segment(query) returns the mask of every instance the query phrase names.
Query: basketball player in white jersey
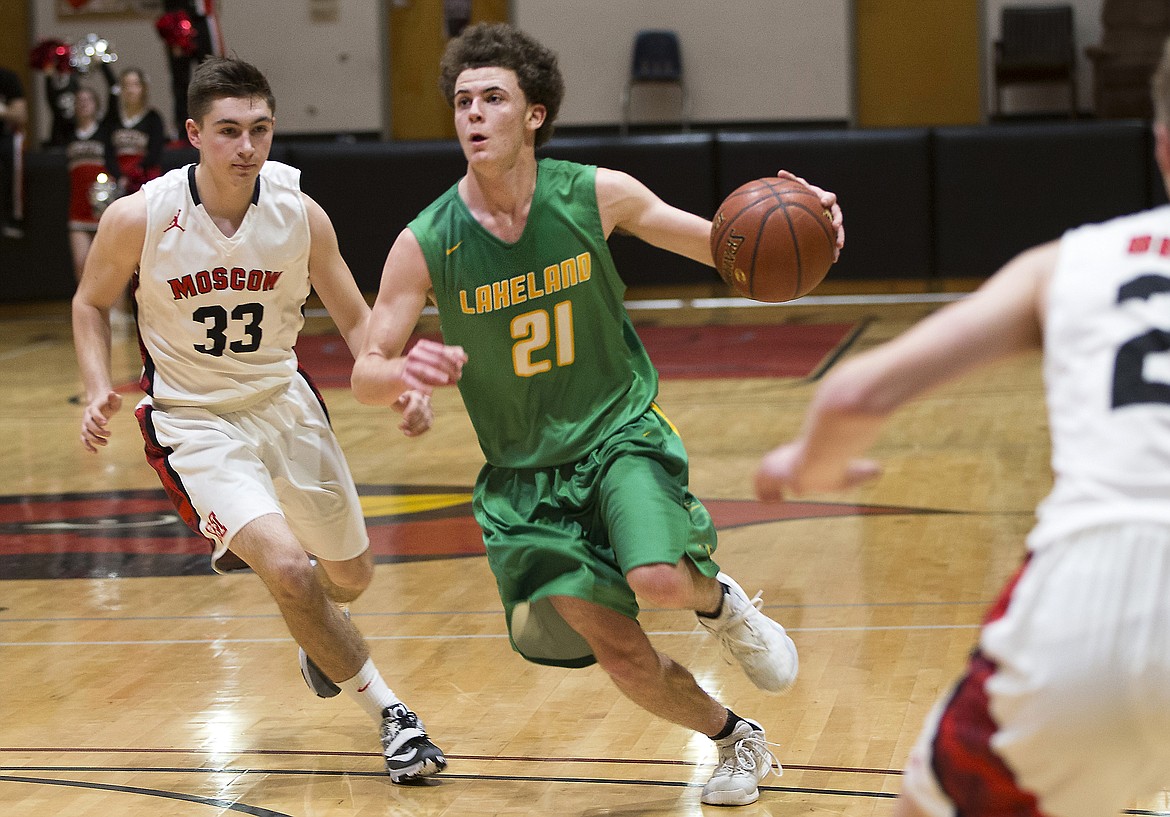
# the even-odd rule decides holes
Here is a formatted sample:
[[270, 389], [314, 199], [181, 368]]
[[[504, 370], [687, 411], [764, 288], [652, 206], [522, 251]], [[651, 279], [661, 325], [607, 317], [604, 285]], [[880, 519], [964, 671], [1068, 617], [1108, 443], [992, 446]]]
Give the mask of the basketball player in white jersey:
[[[1102, 817], [1170, 784], [1170, 371], [1165, 364], [1170, 344], [1170, 205], [1067, 232], [1060, 240], [1029, 250], [1006, 265], [975, 294], [932, 315], [900, 337], [841, 365], [818, 388], [800, 438], [765, 455], [756, 476], [757, 493], [766, 500], [854, 486], [878, 474], [878, 465], [860, 456], [874, 442], [886, 417], [912, 397], [980, 365], [1023, 351], [1042, 348], [1053, 452], [1054, 488], [1038, 509], [1026, 562], [987, 617], [965, 675], [933, 711], [907, 764], [896, 815]], [[1170, 188], [1170, 46], [1154, 78], [1156, 157], [1166, 185]]]
[[[217, 571], [241, 559], [265, 582], [299, 646], [304, 680], [323, 698], [345, 691], [380, 725], [387, 770], [394, 782], [409, 783], [442, 770], [447, 762], [416, 716], [387, 687], [344, 608], [371, 583], [373, 562], [356, 489], [318, 393], [298, 366], [293, 347], [303, 323], [302, 308], [312, 288], [321, 299], [353, 353], [361, 347], [370, 312], [340, 254], [335, 231], [325, 211], [299, 189], [299, 170], [267, 160], [274, 128], [274, 99], [265, 77], [254, 67], [239, 60], [214, 58], [197, 68], [188, 93], [187, 137], [199, 151], [199, 163], [173, 171], [112, 204], [103, 215], [73, 306], [75, 344], [87, 395], [81, 430], [82, 445], [93, 452], [108, 443], [110, 418], [122, 403], [111, 383], [109, 310], [129, 282], [133, 288], [144, 364], [141, 383], [146, 395], [136, 410], [150, 461], [183, 519], [210, 542]], [[398, 404], [407, 436], [427, 431], [432, 419], [428, 396], [413, 390]]]

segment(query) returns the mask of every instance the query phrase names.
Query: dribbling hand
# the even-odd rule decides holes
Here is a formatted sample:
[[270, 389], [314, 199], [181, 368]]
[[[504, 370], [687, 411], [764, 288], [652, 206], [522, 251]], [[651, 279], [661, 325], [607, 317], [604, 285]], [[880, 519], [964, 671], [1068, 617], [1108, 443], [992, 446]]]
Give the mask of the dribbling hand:
[[842, 211], [838, 203], [836, 194], [825, 190], [786, 170], [778, 170], [777, 177], [791, 179], [796, 181], [808, 188], [817, 195], [823, 207], [830, 212], [832, 225], [836, 231], [836, 252], [834, 258], [834, 262], [838, 259], [845, 242], [845, 235]]

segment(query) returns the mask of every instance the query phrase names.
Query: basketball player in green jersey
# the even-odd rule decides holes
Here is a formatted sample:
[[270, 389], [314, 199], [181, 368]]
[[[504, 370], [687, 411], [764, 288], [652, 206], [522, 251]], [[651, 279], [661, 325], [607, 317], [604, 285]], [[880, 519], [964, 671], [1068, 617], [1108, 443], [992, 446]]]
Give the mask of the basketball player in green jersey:
[[[655, 403], [658, 377], [623, 307], [623, 289], [605, 240], [615, 228], [710, 266], [709, 221], [670, 206], [625, 173], [534, 156], [548, 138], [564, 92], [555, 54], [508, 24], [472, 26], [450, 43], [442, 61], [440, 86], [452, 106], [468, 173], [404, 229], [390, 249], [365, 344], [352, 372], [355, 395], [363, 403], [389, 405], [405, 390], [443, 381], [458, 385], [486, 459], [474, 490], [474, 508], [505, 609], [513, 647], [530, 661], [576, 668], [598, 662], [627, 697], [656, 715], [714, 738], [721, 761], [701, 797], [706, 804], [743, 805], [759, 799], [758, 784], [774, 763], [760, 724], [734, 714], [703, 691], [689, 671], [653, 647], [639, 624], [636, 596], [655, 606], [694, 610], [762, 690], [782, 692], [796, 680], [797, 655], [790, 637], [712, 559], [717, 536], [707, 511], [688, 489], [688, 458], [676, 430]], [[429, 296], [437, 304], [446, 345], [424, 340], [402, 352]], [[841, 215], [833, 195], [812, 187], [832, 214], [842, 244]]]

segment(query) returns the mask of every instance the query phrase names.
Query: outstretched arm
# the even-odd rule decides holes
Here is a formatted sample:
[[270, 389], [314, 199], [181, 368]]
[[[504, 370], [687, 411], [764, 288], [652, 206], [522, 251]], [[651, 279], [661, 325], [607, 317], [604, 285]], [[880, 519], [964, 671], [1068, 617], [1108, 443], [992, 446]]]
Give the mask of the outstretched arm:
[[403, 350], [410, 337], [430, 293], [431, 283], [425, 259], [416, 237], [409, 229], [404, 229], [394, 243], [387, 258], [365, 341], [355, 363], [351, 381], [356, 400], [366, 404], [393, 406], [410, 389], [428, 392], [436, 386], [452, 385], [458, 381], [467, 357], [462, 348], [421, 339], [403, 356]]
[[86, 394], [86, 403], [83, 413], [80, 438], [83, 446], [92, 453], [107, 444], [110, 435], [109, 420], [121, 407], [122, 399], [111, 385], [110, 360], [111, 336], [109, 318], [110, 309], [120, 298], [137, 267], [144, 243], [146, 222], [145, 198], [141, 192], [112, 202], [104, 214], [87, 259], [84, 272], [72, 302], [72, 319], [75, 349]]
[[907, 401], [976, 368], [1026, 350], [1041, 348], [1042, 334], [1043, 294], [1057, 256], [1059, 245], [1055, 242], [1022, 253], [970, 296], [931, 315], [895, 339], [842, 364], [826, 377], [813, 398], [800, 437], [766, 454], [754, 478], [758, 498], [771, 501], [812, 492], [838, 490], [856, 485], [881, 473], [878, 464], [861, 457], [877, 438], [886, 419]]
[[[342, 335], [355, 359], [361, 355], [368, 330], [371, 311], [355, 282], [351, 272], [341, 255], [335, 230], [328, 216], [318, 203], [305, 195], [311, 234], [309, 269], [311, 283]], [[406, 436], [419, 436], [431, 428], [433, 417], [429, 392], [411, 389], [402, 393], [391, 405], [403, 418], [399, 426]]]
[[[616, 229], [631, 234], [653, 245], [709, 266], [714, 266], [710, 246], [710, 220], [669, 205], [638, 180], [626, 173], [599, 167], [596, 178], [597, 198], [606, 238]], [[831, 211], [836, 231], [838, 253], [844, 242], [844, 233], [841, 210], [834, 194], [823, 190], [786, 171], [780, 171], [778, 175], [796, 180], [810, 188], [820, 198], [822, 205]]]

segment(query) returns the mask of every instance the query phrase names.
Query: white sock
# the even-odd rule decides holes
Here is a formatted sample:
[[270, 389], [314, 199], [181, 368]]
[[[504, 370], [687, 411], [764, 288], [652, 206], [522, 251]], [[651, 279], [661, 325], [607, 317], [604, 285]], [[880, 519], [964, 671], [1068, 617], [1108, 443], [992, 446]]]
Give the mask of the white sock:
[[383, 709], [401, 702], [385, 682], [370, 657], [355, 676], [337, 684], [351, 699], [356, 701], [377, 723], [381, 723]]

